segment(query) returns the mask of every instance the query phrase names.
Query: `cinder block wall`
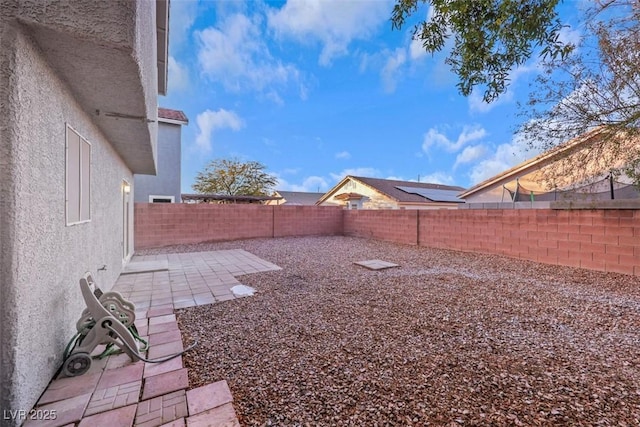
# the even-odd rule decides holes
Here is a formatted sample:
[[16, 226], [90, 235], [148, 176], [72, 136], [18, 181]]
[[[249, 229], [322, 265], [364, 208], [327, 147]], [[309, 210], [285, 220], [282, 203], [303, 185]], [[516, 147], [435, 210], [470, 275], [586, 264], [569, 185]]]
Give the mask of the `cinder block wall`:
[[343, 235], [343, 226], [342, 207], [304, 206], [284, 206], [270, 206], [273, 210], [273, 214], [274, 228], [273, 237], [316, 235]]
[[141, 249], [166, 246], [170, 245], [211, 241], [225, 241], [252, 238], [315, 235], [342, 235], [342, 207], [301, 206], [273, 206], [238, 204], [219, 205], [209, 204], [165, 204], [135, 203], [135, 249]]
[[[421, 246], [497, 254], [551, 264], [579, 267], [594, 270], [640, 275], [640, 210], [560, 210], [542, 209], [519, 210], [476, 210], [422, 211], [411, 212], [413, 217], [407, 216], [408, 211], [344, 211], [344, 234], [372, 238], [402, 243], [417, 244]], [[414, 229], [415, 235], [409, 235]]]
[[497, 254], [545, 263], [578, 267], [595, 270], [640, 275], [640, 210], [563, 210], [541, 209], [437, 210], [344, 210], [340, 207], [182, 204], [157, 204], [137, 203], [135, 207], [135, 247], [139, 249], [177, 244], [252, 238], [316, 235], [347, 235], [428, 247]]
[[418, 210], [344, 210], [344, 235], [390, 241], [405, 244], [418, 245]]

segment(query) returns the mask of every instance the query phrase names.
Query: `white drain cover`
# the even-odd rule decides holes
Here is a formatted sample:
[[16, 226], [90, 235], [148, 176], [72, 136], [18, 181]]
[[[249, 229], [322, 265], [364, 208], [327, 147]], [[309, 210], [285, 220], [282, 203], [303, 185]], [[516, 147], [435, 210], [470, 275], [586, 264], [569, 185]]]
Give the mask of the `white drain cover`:
[[244, 285], [236, 285], [231, 288], [230, 289], [234, 296], [239, 297], [249, 296], [253, 296], [256, 291], [254, 288]]

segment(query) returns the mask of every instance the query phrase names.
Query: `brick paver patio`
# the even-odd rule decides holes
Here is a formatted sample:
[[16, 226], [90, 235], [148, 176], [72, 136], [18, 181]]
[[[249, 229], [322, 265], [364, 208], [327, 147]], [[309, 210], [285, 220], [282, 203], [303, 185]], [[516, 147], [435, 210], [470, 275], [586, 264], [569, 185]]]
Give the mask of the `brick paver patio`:
[[[100, 360], [94, 359], [88, 372], [79, 377], [53, 379], [34, 409], [56, 410], [56, 420], [29, 420], [23, 426], [74, 427], [148, 426], [240, 426], [232, 404], [233, 398], [225, 380], [187, 391], [188, 385], [187, 369], [183, 367], [181, 356], [163, 363], [132, 362], [127, 355], [119, 354]], [[231, 300], [244, 296], [232, 294], [231, 287], [241, 284], [234, 276], [281, 269], [243, 250], [218, 251], [133, 257], [132, 263], [141, 262], [156, 266], [152, 261], [167, 261], [167, 270], [132, 273], [121, 275], [113, 289], [136, 304], [136, 325], [140, 334], [148, 339], [150, 347], [146, 358], [158, 358], [181, 351], [183, 346], [173, 309]], [[101, 347], [93, 353], [99, 355]]]

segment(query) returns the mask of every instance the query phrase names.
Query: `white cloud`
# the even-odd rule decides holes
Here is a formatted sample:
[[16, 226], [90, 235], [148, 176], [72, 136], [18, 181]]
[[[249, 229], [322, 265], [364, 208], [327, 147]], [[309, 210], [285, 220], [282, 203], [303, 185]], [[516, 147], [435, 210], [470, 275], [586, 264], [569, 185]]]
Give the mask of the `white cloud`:
[[420, 40], [412, 38], [409, 47], [409, 55], [412, 60], [420, 60], [429, 54], [423, 46], [423, 42]]
[[243, 121], [236, 113], [224, 109], [220, 109], [216, 111], [207, 110], [197, 115], [196, 121], [198, 128], [198, 133], [196, 137], [196, 144], [202, 151], [207, 152], [211, 150], [211, 141], [213, 133], [217, 130], [222, 129], [231, 129], [237, 131], [243, 127]]
[[393, 53], [389, 55], [385, 64], [381, 71], [381, 75], [385, 91], [388, 93], [394, 93], [400, 73], [400, 67], [406, 62], [407, 56], [404, 48], [397, 48]]
[[538, 153], [530, 151], [526, 139], [520, 135], [516, 134], [510, 143], [501, 144], [497, 147], [495, 152], [489, 157], [474, 165], [471, 169], [469, 175], [472, 185], [474, 185], [484, 180], [500, 173], [522, 162]]
[[301, 81], [300, 72], [294, 65], [284, 63], [272, 57], [267, 45], [264, 41], [264, 35], [261, 30], [261, 19], [257, 16], [249, 17], [239, 13], [235, 13], [222, 20], [217, 27], [209, 27], [194, 34], [199, 43], [198, 60], [203, 75], [221, 83], [229, 91], [238, 91], [254, 90], [264, 93], [266, 97], [280, 104], [282, 100], [276, 89], [280, 89], [290, 85], [298, 85], [301, 98], [306, 96], [306, 89]]
[[487, 148], [482, 144], [477, 145], [469, 146], [464, 148], [462, 152], [457, 155], [453, 168], [456, 169], [458, 165], [472, 162], [484, 156], [487, 152]]
[[349, 168], [345, 169], [338, 173], [330, 173], [330, 175], [333, 179], [333, 180], [337, 182], [343, 179], [347, 175], [367, 177], [379, 177], [381, 172], [376, 169], [369, 167], [361, 167], [357, 168]]
[[420, 176], [420, 182], [425, 183], [429, 183], [447, 185], [454, 185], [454, 178], [450, 174], [443, 172], [440, 171]]
[[349, 45], [354, 39], [367, 39], [383, 24], [387, 21], [391, 13], [392, 4], [390, 0], [380, 1], [351, 1], [341, 2], [321, 0], [289, 0], [281, 9], [272, 9], [268, 14], [268, 24], [281, 37], [289, 37], [304, 43], [311, 41], [321, 42], [322, 46], [319, 63], [325, 66], [330, 65], [333, 59], [347, 54]]
[[276, 175], [278, 179], [277, 190], [289, 191], [312, 192], [325, 192], [329, 189], [329, 185], [326, 180], [322, 177], [318, 176], [310, 176], [305, 178], [301, 184], [290, 183], [280, 177]]
[[560, 30], [558, 40], [565, 44], [571, 44], [575, 46], [578, 46], [582, 39], [583, 35], [579, 29], [573, 28], [570, 26], [563, 26]]
[[169, 56], [168, 63], [168, 84], [170, 92], [179, 91], [185, 89], [189, 86], [189, 78], [188, 71], [187, 67], [182, 65], [171, 56]]
[[351, 158], [351, 154], [347, 151], [343, 151], [336, 153], [335, 156], [336, 159], [349, 159]]
[[422, 148], [425, 153], [428, 153], [429, 149], [434, 146], [442, 147], [450, 152], [455, 152], [459, 150], [468, 143], [482, 139], [488, 134], [484, 128], [478, 125], [471, 126], [464, 126], [462, 131], [455, 141], [451, 140], [443, 133], [436, 128], [430, 128], [424, 136], [423, 141]]

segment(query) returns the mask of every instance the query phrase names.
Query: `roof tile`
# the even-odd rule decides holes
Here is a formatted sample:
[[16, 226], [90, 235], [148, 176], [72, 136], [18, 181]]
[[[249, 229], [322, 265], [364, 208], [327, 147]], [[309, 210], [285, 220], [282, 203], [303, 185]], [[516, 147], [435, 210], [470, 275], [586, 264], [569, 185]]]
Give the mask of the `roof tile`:
[[189, 121], [184, 112], [180, 110], [176, 110], [159, 107], [158, 110], [158, 117], [166, 119], [179, 121], [187, 123]]

